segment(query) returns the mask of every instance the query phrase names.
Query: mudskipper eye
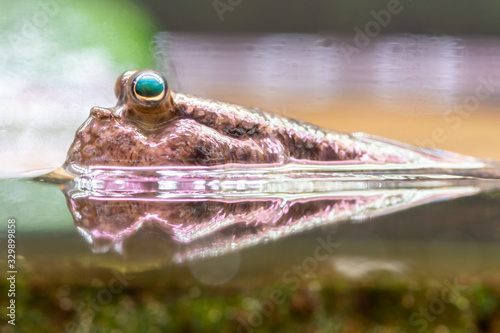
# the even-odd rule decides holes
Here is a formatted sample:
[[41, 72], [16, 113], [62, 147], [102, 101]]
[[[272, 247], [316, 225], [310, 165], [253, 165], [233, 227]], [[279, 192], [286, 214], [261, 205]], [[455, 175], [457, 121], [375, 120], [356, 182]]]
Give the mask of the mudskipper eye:
[[159, 101], [160, 101], [165, 97], [167, 89], [165, 79], [160, 75], [155, 73], [147, 72], [137, 76], [134, 81], [133, 86], [133, 92], [137, 100], [142, 103], [147, 105], [154, 104]]

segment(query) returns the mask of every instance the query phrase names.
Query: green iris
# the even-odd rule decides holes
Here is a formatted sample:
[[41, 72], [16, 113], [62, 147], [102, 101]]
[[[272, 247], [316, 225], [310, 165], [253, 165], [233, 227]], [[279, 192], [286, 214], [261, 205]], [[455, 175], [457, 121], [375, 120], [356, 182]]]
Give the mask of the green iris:
[[165, 88], [165, 84], [163, 79], [159, 76], [150, 74], [151, 75], [145, 75], [141, 76], [136, 80], [135, 87], [135, 93], [139, 96], [145, 98], [149, 98], [156, 97], [160, 95], [164, 92]]

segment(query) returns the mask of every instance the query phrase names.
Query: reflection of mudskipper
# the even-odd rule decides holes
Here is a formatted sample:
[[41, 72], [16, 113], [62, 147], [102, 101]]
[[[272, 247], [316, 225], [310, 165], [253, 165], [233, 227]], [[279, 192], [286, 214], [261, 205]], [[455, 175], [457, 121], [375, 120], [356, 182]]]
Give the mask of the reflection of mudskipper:
[[[182, 195], [164, 191], [137, 191], [137, 182], [130, 184], [134, 191], [127, 191], [127, 183], [121, 185], [121, 191], [109, 191], [104, 188], [89, 190], [82, 187], [82, 182], [71, 181], [65, 184], [64, 193], [77, 228], [90, 244], [93, 252], [106, 252], [111, 249], [128, 256], [140, 253], [144, 255], [162, 253], [166, 262], [180, 263], [200, 258], [220, 256], [241, 249], [275, 240], [310, 229], [352, 219], [357, 220], [398, 211], [433, 201], [449, 199], [478, 193], [479, 189], [471, 183], [458, 186], [444, 186], [446, 182], [421, 181], [421, 186], [416, 186], [419, 182], [414, 182], [413, 187], [401, 188], [385, 188], [388, 182], [378, 182], [378, 187], [363, 181], [358, 184], [331, 181], [330, 188], [337, 187], [337, 191], [291, 191], [289, 185], [285, 185], [289, 193], [262, 194], [248, 193], [213, 193]], [[328, 188], [328, 180], [322, 180], [323, 188]]]
[[44, 176], [39, 180], [61, 182], [77, 228], [91, 244], [93, 252], [106, 252], [112, 249], [127, 256], [136, 255], [144, 258], [161, 253], [167, 262], [183, 262], [198, 258], [215, 257], [317, 227], [349, 219], [359, 219], [400, 210], [433, 201], [473, 194], [486, 187], [488, 179], [481, 183], [479, 178], [498, 179], [498, 163], [431, 149], [420, 148], [360, 133], [349, 134], [321, 128], [314, 125], [259, 110], [171, 91], [162, 74], [151, 70], [124, 72], [116, 82], [117, 106], [110, 108], [93, 107], [89, 117], [77, 132], [63, 168]]
[[[157, 238], [160, 250], [149, 250], [155, 253], [173, 253], [167, 261], [182, 262], [205, 257], [215, 257], [244, 248], [350, 218], [359, 219], [400, 210], [434, 200], [450, 198], [476, 193], [481, 178], [499, 180], [498, 163], [437, 150], [414, 147], [386, 139], [358, 133], [350, 134], [338, 132], [259, 110], [171, 91], [162, 74], [151, 70], [132, 70], [121, 75], [114, 86], [118, 104], [111, 108], [92, 108], [90, 116], [78, 130], [63, 167], [38, 179], [62, 183], [76, 226], [91, 244], [94, 252], [106, 252], [112, 248], [122, 254], [143, 253], [154, 247], [150, 243]], [[132, 250], [138, 247], [142, 238], [147, 244], [143, 250]], [[484, 179], [480, 189], [487, 187]]]

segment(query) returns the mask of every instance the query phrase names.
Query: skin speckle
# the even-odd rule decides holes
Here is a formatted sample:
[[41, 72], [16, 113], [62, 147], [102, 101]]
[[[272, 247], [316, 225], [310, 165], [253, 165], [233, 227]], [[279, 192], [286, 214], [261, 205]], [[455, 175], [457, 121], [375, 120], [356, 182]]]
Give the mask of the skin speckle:
[[[149, 72], [162, 77], [158, 72], [149, 71], [128, 71], [118, 78], [115, 88], [118, 104], [112, 108], [93, 107], [89, 118], [76, 133], [76, 138], [69, 150], [66, 165], [74, 164], [85, 167], [102, 165], [107, 166], [140, 166], [215, 165], [227, 163], [242, 163], [246, 164], [265, 163], [280, 164], [287, 163], [290, 158], [312, 161], [332, 161], [358, 158], [366, 152], [356, 151], [348, 145], [340, 145], [331, 138], [343, 134], [321, 129], [313, 125], [255, 109], [247, 108], [227, 103], [171, 92], [165, 80], [166, 90], [161, 100], [150, 101], [136, 98], [133, 88], [134, 81], [139, 75]], [[348, 135], [343, 136], [349, 141]]]

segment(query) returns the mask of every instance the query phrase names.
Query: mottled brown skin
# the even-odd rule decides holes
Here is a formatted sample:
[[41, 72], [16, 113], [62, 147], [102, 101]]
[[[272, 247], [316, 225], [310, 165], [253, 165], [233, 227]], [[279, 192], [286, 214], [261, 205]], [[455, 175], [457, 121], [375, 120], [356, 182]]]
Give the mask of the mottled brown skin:
[[112, 108], [92, 107], [89, 118], [78, 130], [74, 141], [69, 150], [65, 166], [73, 164], [84, 167], [95, 166], [208, 166], [235, 163], [251, 164], [256, 163], [285, 163], [291, 158], [302, 160], [323, 161], [356, 160], [365, 153], [332, 140], [331, 136], [339, 133], [323, 130], [313, 125], [258, 110], [212, 100], [195, 97], [181, 93], [173, 93], [169, 89], [161, 101], [152, 105], [145, 105], [138, 101], [133, 92], [132, 84], [137, 75], [144, 72], [135, 70], [126, 72], [119, 77], [115, 86], [115, 93], [118, 99], [117, 105]]

